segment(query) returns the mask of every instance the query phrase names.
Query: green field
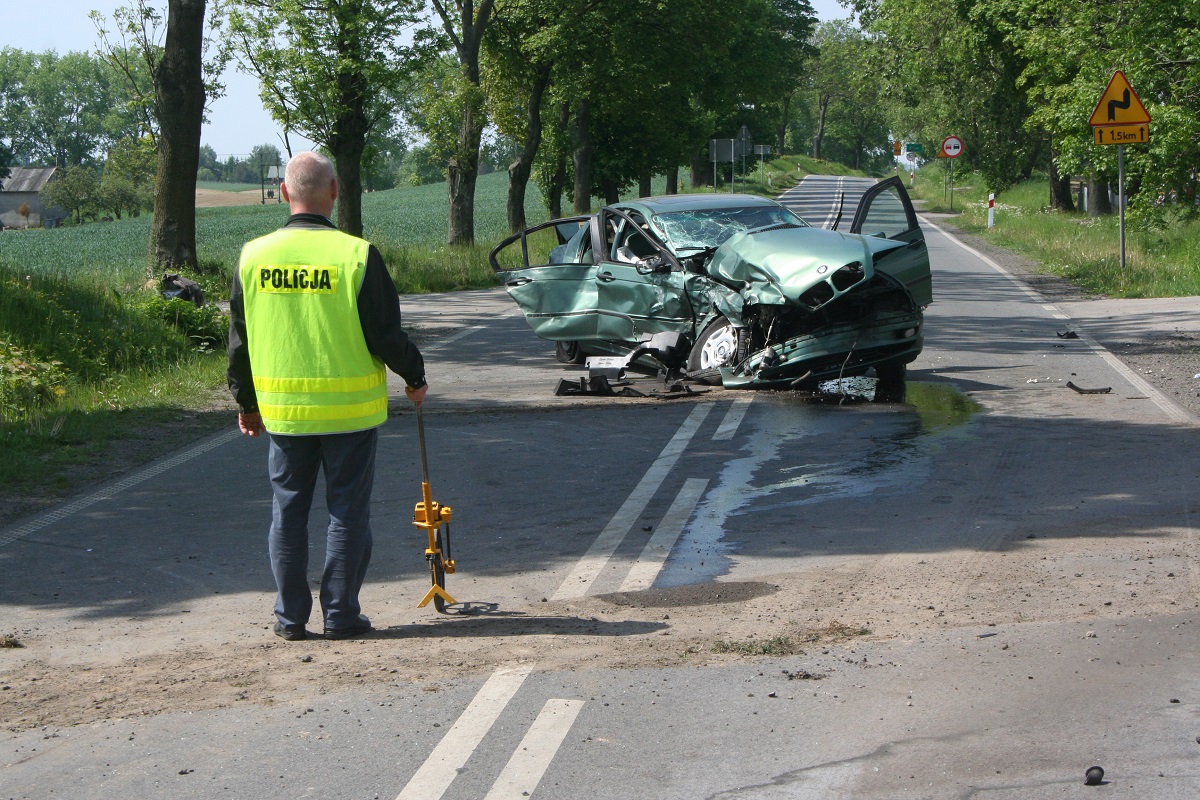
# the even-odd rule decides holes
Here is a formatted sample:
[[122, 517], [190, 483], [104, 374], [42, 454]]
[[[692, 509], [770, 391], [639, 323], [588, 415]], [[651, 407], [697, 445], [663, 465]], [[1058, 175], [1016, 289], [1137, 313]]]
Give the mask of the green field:
[[[129, 288], [146, 281], [146, 251], [151, 218], [145, 215], [138, 218], [45, 230], [0, 232], [0, 263], [30, 275], [64, 273], [80, 276], [91, 273], [106, 282]], [[445, 242], [449, 202], [444, 183], [364, 194], [363, 199], [364, 234], [380, 246], [438, 248]], [[271, 204], [197, 209], [197, 253], [205, 272], [229, 275], [244, 242], [278, 228], [287, 217], [287, 205]], [[506, 233], [507, 174], [495, 173], [479, 178], [476, 201], [476, 241], [483, 245], [499, 241]], [[530, 221], [545, 219], [547, 211], [534, 190], [526, 206]]]

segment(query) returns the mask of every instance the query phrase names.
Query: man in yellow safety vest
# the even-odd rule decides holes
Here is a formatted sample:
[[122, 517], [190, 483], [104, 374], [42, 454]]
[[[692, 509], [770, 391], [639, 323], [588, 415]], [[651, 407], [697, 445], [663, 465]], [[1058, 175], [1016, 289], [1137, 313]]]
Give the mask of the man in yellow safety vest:
[[378, 249], [364, 240], [338, 231], [330, 219], [339, 190], [332, 162], [316, 152], [303, 152], [288, 161], [281, 190], [292, 214], [281, 229], [245, 244], [231, 291], [228, 384], [239, 407], [238, 428], [248, 436], [269, 435], [269, 470], [274, 506], [267, 544], [277, 588], [274, 632], [287, 641], [305, 639], [313, 601], [308, 581], [308, 518], [319, 471], [324, 470], [329, 521], [320, 596], [325, 638], [343, 639], [372, 631], [370, 620], [360, 612], [359, 594], [371, 556], [370, 507], [378, 429], [387, 419], [388, 396], [385, 366], [405, 379], [409, 400], [420, 406], [427, 392], [422, 356], [402, 328], [398, 296]]

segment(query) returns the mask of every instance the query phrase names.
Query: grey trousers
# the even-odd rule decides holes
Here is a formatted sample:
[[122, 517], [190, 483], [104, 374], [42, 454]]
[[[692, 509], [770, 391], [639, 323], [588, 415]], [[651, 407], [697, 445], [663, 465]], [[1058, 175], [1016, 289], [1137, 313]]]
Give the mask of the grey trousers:
[[308, 521], [318, 473], [324, 471], [329, 519], [324, 570], [321, 577], [320, 600], [326, 630], [354, 625], [360, 612], [359, 591], [364, 581], [372, 550], [370, 510], [378, 432], [374, 429], [342, 434], [286, 436], [270, 434], [269, 471], [273, 495], [272, 522], [268, 538], [271, 565], [278, 591], [275, 609], [277, 619], [284, 625], [306, 625], [314, 604], [308, 581]]

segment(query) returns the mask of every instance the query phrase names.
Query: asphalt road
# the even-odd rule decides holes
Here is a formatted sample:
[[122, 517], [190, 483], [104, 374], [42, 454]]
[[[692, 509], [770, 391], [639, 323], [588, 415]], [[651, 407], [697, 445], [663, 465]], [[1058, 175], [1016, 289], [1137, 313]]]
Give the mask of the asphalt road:
[[[1081, 320], [929, 226], [936, 294], [905, 404], [815, 405], [789, 393], [712, 391], [684, 400], [555, 398], [554, 387], [572, 371], [555, 363], [499, 290], [404, 300], [425, 342], [431, 388], [426, 421], [434, 497], [453, 506], [457, 562], [448, 590], [485, 613], [445, 619], [415, 605], [427, 582], [409, 516], [419, 491], [414, 422], [400, 391], [381, 444], [375, 507], [376, 554], [364, 600], [380, 631], [369, 641], [282, 643], [269, 634], [271, 591], [263, 544], [269, 511], [264, 444], [222, 433], [52, 512], [0, 530], [0, 600], [8, 628], [26, 647], [0, 650], [0, 798], [579, 798], [924, 798], [1195, 797], [1200, 789], [1200, 555], [1195, 527], [1196, 418], [1106, 351]], [[805, 215], [813, 224], [834, 202], [826, 186], [812, 186]], [[1105, 786], [1084, 787], [1084, 771], [1095, 763], [1106, 768]], [[1065, 385], [1110, 389], [1108, 394], [1078, 394]]]

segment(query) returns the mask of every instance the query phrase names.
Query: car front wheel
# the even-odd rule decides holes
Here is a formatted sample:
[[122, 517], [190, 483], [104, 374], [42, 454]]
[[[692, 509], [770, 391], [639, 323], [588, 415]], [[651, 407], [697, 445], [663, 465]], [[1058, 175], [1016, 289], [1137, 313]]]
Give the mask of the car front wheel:
[[720, 368], [730, 366], [734, 363], [738, 346], [737, 330], [723, 317], [717, 319], [705, 328], [698, 337], [688, 356], [688, 372], [691, 379], [706, 385], [720, 385]]
[[555, 358], [559, 363], [568, 364], [583, 364], [586, 360], [586, 356], [583, 352], [581, 347], [577, 341], [558, 341], [555, 347]]

